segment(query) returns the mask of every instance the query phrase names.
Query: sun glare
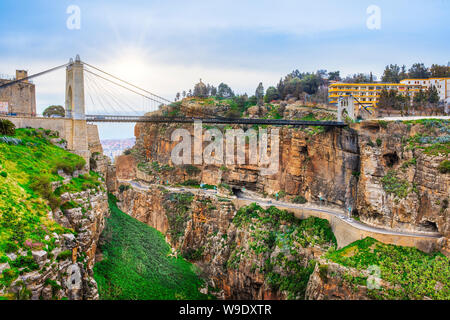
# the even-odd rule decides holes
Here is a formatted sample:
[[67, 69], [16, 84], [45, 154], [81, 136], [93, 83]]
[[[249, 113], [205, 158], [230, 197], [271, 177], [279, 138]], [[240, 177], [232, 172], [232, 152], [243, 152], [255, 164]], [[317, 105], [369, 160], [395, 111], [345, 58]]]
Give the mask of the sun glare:
[[147, 58], [144, 50], [137, 48], [131, 48], [122, 49], [117, 55], [113, 57], [108, 65], [108, 69], [114, 74], [121, 77], [125, 80], [130, 81], [135, 83], [140, 82], [145, 79], [149, 65], [148, 58]]

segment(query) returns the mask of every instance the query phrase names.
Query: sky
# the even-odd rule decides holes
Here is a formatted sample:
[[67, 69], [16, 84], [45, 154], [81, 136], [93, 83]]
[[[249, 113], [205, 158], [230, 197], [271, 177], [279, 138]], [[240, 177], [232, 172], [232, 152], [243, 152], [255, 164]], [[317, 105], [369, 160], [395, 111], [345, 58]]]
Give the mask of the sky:
[[[311, 1], [291, 0], [225, 1], [129, 0], [125, 1], [103, 0], [21, 0], [0, 0], [0, 74], [14, 75], [16, 69], [24, 69], [33, 74], [67, 62], [77, 54], [85, 61], [166, 98], [173, 99], [177, 92], [191, 88], [201, 79], [216, 86], [224, 81], [236, 92], [253, 94], [259, 82], [263, 82], [265, 88], [278, 82], [280, 78], [295, 69], [311, 72], [321, 69], [332, 71], [339, 70], [342, 76], [359, 72], [372, 73], [379, 78], [388, 63], [411, 66], [415, 62], [445, 64], [450, 61], [450, 26], [448, 19], [450, 12], [450, 0], [399, 0], [381, 1], [371, 0]], [[51, 104], [64, 104], [65, 72], [61, 70], [35, 79], [38, 114]], [[99, 124], [101, 140], [133, 137], [133, 124]], [[73, 11], [68, 12], [71, 6], [79, 7], [79, 28], [73, 28]], [[97, 107], [94, 102], [88, 109]]]

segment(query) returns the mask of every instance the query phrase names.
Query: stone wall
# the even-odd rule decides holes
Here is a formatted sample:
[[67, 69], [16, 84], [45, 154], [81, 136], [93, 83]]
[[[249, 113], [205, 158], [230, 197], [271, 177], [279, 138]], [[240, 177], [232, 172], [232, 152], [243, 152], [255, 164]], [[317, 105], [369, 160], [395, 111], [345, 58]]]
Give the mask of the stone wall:
[[98, 129], [97, 125], [89, 124], [87, 124], [87, 132], [88, 148], [91, 153], [98, 153], [102, 154], [103, 153], [103, 149], [100, 141]]
[[[15, 113], [18, 115], [36, 115], [36, 109], [35, 85], [31, 83], [27, 82], [21, 82], [0, 90], [0, 102], [8, 102], [8, 113]], [[4, 80], [0, 79], [0, 85], [10, 82], [10, 80]]]

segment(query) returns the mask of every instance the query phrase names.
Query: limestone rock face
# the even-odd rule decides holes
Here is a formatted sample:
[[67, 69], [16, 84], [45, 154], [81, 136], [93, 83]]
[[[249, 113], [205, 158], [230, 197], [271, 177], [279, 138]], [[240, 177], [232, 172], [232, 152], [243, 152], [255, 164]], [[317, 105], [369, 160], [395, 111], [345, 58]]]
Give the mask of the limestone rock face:
[[130, 155], [123, 155], [116, 158], [116, 170], [117, 177], [118, 179], [127, 180], [131, 180], [135, 178], [136, 176], [136, 164], [134, 158]]
[[[360, 175], [357, 188], [356, 209], [361, 221], [372, 225], [390, 228], [395, 230], [419, 232], [439, 232], [443, 237], [440, 250], [444, 253], [449, 254], [448, 238], [450, 237], [450, 222], [448, 204], [450, 196], [450, 175], [442, 173], [438, 170], [439, 164], [444, 160], [448, 159], [448, 156], [427, 154], [420, 148], [411, 148], [407, 141], [416, 134], [432, 135], [434, 130], [421, 125], [408, 125], [400, 123], [391, 123], [385, 128], [377, 122], [374, 121], [358, 125], [354, 128], [359, 132], [361, 165]], [[400, 182], [406, 190], [405, 194], [401, 194], [401, 189], [397, 192], [387, 193], [382, 182], [391, 171], [393, 182]]]
[[[133, 217], [155, 228], [164, 234], [167, 240], [175, 250], [181, 252], [202, 269], [202, 274], [209, 286], [218, 289], [214, 293], [219, 299], [286, 299], [286, 293], [271, 289], [264, 274], [260, 270], [263, 266], [265, 258], [252, 252], [248, 246], [253, 241], [250, 228], [238, 227], [233, 223], [233, 219], [237, 212], [232, 202], [208, 195], [172, 192], [165, 191], [160, 187], [151, 186], [148, 191], [131, 188], [118, 194], [120, 202], [118, 204], [121, 210]], [[309, 260], [316, 258], [324, 252], [320, 247], [298, 248], [298, 253], [306, 267]], [[232, 269], [228, 265], [236, 246], [247, 254]], [[272, 252], [266, 252], [267, 258], [275, 258], [279, 253], [280, 249], [276, 249]], [[182, 221], [181, 225], [175, 221]]]
[[[64, 196], [65, 201], [73, 201], [79, 204], [80, 208], [68, 209], [63, 212], [59, 209], [48, 215], [64, 227], [76, 230], [76, 236], [71, 233], [60, 235], [53, 233], [55, 247], [51, 252], [40, 250], [32, 251], [32, 257], [39, 266], [39, 270], [22, 273], [9, 287], [0, 289], [0, 295], [12, 296], [21, 299], [30, 299], [34, 300], [45, 299], [58, 299], [67, 298], [73, 300], [79, 300], [84, 299], [91, 300], [99, 298], [96, 282], [93, 278], [93, 268], [95, 261], [95, 254], [99, 237], [104, 227], [105, 222], [104, 218], [109, 214], [107, 195], [105, 191], [97, 191], [93, 189], [77, 193], [68, 193]], [[6, 264], [0, 264], [0, 270], [10, 267]]]
[[[425, 152], [425, 148], [412, 142], [418, 134], [443, 139], [449, 130], [447, 123], [437, 127], [416, 123], [379, 122], [374, 120], [352, 125], [348, 128], [313, 129], [285, 128], [280, 129], [279, 169], [273, 175], [263, 175], [260, 167], [249, 163], [232, 165], [208, 164], [177, 166], [172, 163], [171, 152], [177, 142], [171, 141], [171, 134], [175, 129], [183, 127], [189, 131], [193, 140], [193, 125], [138, 123], [135, 128], [136, 140], [133, 155], [118, 157], [117, 177], [124, 179], [137, 179], [153, 183], [163, 183], [175, 184], [190, 180], [218, 186], [225, 183], [236, 190], [244, 188], [266, 196], [272, 196], [280, 192], [284, 194], [284, 200], [288, 201], [297, 196], [302, 196], [310, 203], [324, 203], [330, 206], [338, 206], [367, 224], [400, 231], [435, 233], [442, 235], [439, 249], [446, 255], [450, 254], [449, 242], [450, 228], [449, 210], [450, 192], [450, 174], [438, 171], [439, 164], [444, 160], [448, 160], [448, 155]], [[192, 115], [198, 115], [201, 106], [195, 105], [191, 101], [181, 108]], [[296, 117], [305, 110], [287, 106], [284, 114]], [[389, 183], [399, 190], [389, 191]], [[207, 146], [210, 142], [203, 142], [203, 148]], [[225, 127], [215, 126], [223, 131]]]

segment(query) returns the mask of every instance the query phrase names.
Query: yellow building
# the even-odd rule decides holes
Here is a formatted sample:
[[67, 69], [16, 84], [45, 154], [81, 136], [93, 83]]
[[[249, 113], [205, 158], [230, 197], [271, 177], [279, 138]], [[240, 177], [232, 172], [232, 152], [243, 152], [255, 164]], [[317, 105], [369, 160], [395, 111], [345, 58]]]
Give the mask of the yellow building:
[[420, 84], [406, 84], [402, 83], [398, 84], [392, 83], [342, 83], [338, 82], [329, 85], [328, 91], [329, 103], [332, 104], [337, 104], [339, 96], [351, 95], [361, 104], [365, 107], [377, 107], [380, 94], [383, 89], [390, 90], [395, 90], [405, 95], [412, 96], [421, 89], [425, 89], [427, 88]]

